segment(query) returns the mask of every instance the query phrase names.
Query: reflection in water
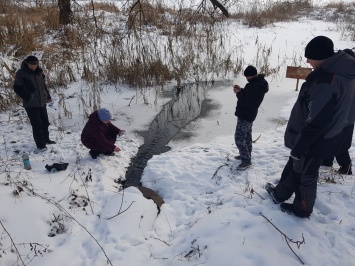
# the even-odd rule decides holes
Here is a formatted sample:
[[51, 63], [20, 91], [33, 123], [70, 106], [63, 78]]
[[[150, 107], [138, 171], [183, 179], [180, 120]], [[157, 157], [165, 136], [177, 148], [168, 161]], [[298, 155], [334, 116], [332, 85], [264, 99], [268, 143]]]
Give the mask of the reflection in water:
[[175, 92], [175, 98], [163, 106], [161, 111], [152, 122], [148, 131], [142, 133], [144, 137], [144, 144], [140, 147], [136, 156], [132, 158], [131, 163], [126, 173], [126, 178], [125, 187], [132, 186], [141, 186], [140, 180], [144, 169], [148, 161], [153, 156], [167, 151], [171, 149], [166, 146], [169, 142], [172, 139], [189, 123], [200, 115], [203, 99], [204, 101], [204, 87], [197, 84], [191, 84], [183, 87], [178, 87]]

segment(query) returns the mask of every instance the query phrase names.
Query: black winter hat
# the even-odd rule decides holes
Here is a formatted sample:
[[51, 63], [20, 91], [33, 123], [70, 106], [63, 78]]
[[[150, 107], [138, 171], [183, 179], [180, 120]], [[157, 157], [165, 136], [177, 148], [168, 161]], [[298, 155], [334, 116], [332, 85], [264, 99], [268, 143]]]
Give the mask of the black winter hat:
[[245, 77], [249, 76], [253, 76], [257, 75], [257, 69], [253, 66], [249, 65], [244, 71], [244, 75]]
[[332, 40], [327, 37], [323, 36], [318, 36], [314, 38], [313, 38], [307, 45], [305, 49], [305, 56], [307, 59], [318, 60], [323, 60], [328, 58], [334, 55], [334, 45], [332, 41]]
[[29, 64], [37, 65], [39, 60], [38, 59], [36, 56], [29, 56], [24, 60]]

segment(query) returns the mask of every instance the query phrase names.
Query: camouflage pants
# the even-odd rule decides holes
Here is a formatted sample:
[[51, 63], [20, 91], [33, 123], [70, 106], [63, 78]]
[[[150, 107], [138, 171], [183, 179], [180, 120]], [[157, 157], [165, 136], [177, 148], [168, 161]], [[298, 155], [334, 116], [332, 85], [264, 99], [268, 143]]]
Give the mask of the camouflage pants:
[[252, 127], [253, 123], [238, 118], [238, 120], [235, 133], [235, 142], [238, 149], [241, 157], [241, 161], [245, 163], [249, 163], [251, 162], [252, 142]]

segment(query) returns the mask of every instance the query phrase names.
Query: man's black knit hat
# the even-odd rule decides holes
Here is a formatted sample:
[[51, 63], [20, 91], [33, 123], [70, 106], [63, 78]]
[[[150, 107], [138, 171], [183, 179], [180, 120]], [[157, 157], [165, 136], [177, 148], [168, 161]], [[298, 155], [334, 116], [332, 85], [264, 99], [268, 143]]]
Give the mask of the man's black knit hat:
[[334, 45], [332, 41], [332, 40], [327, 37], [323, 36], [318, 36], [314, 38], [313, 38], [307, 45], [305, 49], [305, 56], [307, 59], [318, 60], [323, 60], [328, 58], [334, 55]]
[[245, 77], [249, 76], [253, 76], [257, 75], [257, 69], [253, 66], [249, 65], [244, 71], [244, 75]]
[[39, 60], [38, 59], [36, 56], [29, 56], [24, 60], [29, 64], [37, 65]]

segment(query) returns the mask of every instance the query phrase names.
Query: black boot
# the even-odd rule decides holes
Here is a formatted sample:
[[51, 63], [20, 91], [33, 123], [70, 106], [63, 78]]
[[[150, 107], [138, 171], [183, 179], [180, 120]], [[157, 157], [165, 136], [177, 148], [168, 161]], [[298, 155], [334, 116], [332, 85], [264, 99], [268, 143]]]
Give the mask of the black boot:
[[275, 204], [279, 204], [283, 202], [283, 200], [282, 200], [276, 196], [275, 190], [275, 186], [273, 184], [269, 183], [268, 182], [265, 186], [265, 188], [268, 193], [272, 198]]
[[115, 154], [115, 152], [104, 152], [103, 154], [107, 156], [114, 156]]
[[97, 157], [98, 157], [100, 153], [94, 150], [90, 150], [89, 153], [91, 155], [92, 159], [97, 159]]
[[352, 175], [352, 173], [351, 164], [348, 166], [342, 166], [336, 171], [338, 174], [345, 175]]
[[282, 211], [287, 213], [287, 214], [296, 216], [302, 218], [309, 218], [310, 215], [302, 215], [296, 212], [293, 206], [293, 204], [287, 203], [282, 203], [281, 202], [280, 207]]

